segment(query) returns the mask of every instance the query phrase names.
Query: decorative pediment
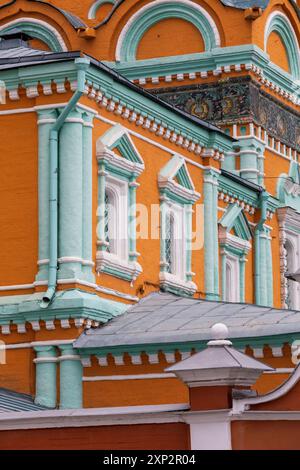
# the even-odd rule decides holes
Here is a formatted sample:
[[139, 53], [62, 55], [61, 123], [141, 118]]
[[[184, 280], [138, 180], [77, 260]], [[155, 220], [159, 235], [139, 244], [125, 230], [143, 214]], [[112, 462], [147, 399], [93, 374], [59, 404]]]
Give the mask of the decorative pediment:
[[168, 163], [163, 167], [159, 173], [158, 178], [158, 182], [159, 188], [165, 192], [167, 196], [177, 199], [182, 199], [178, 202], [188, 202], [193, 203], [200, 198], [200, 194], [195, 191], [194, 185], [187, 168], [186, 163], [184, 159], [178, 155], [174, 155]]
[[277, 190], [277, 195], [280, 202], [280, 207], [290, 207], [294, 209], [298, 212], [300, 212], [300, 175], [299, 164], [295, 161], [290, 162], [289, 174], [280, 174]]
[[96, 148], [98, 161], [105, 161], [106, 165], [112, 168], [120, 171], [124, 170], [125, 173], [136, 173], [138, 176], [144, 169], [144, 164], [143, 160], [126, 129], [118, 124], [113, 126], [98, 139]]
[[244, 240], [250, 240], [252, 237], [251, 230], [248, 222], [245, 216], [241, 207], [236, 204], [230, 204], [227, 210], [222, 217], [219, 223], [220, 227], [222, 227], [224, 231], [228, 233], [233, 229], [235, 236]]

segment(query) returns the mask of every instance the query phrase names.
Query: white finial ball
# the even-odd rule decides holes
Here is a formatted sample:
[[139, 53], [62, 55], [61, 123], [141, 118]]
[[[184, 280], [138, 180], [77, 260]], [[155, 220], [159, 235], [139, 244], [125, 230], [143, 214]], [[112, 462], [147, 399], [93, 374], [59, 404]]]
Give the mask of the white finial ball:
[[212, 338], [215, 340], [222, 340], [228, 338], [229, 333], [228, 329], [226, 325], [222, 323], [217, 323], [213, 325], [211, 329]]

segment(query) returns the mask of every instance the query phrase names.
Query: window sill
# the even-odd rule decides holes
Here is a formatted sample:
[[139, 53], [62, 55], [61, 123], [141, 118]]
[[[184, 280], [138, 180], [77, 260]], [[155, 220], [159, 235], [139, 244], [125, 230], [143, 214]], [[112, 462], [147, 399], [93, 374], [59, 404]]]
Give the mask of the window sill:
[[120, 258], [114, 254], [103, 251], [98, 251], [96, 255], [96, 272], [108, 274], [121, 279], [126, 280], [131, 282], [136, 280], [136, 279], [142, 271], [142, 268], [139, 263], [135, 262], [130, 262]]
[[192, 296], [197, 290], [196, 284], [191, 281], [187, 281], [183, 280], [176, 276], [172, 274], [164, 272], [161, 272], [159, 276], [160, 282], [160, 287], [164, 290], [173, 293], [187, 296]]

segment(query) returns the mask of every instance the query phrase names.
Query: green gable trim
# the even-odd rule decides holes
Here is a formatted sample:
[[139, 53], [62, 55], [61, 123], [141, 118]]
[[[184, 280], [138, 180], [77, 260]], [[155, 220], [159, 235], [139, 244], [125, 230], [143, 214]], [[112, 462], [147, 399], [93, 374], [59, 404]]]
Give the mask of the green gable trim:
[[228, 233], [233, 229], [236, 235], [240, 238], [244, 240], [250, 240], [252, 237], [251, 231], [247, 220], [243, 212], [241, 207], [236, 204], [230, 204], [227, 210], [224, 214], [219, 222], [221, 226], [225, 228]]
[[134, 163], [138, 163], [143, 165], [144, 163], [141, 157], [129, 135], [124, 127], [118, 124], [109, 129], [103, 136], [101, 136], [100, 140], [104, 146], [111, 150], [117, 149], [121, 154], [125, 158], [130, 161]]
[[186, 165], [184, 158], [178, 155], [174, 155], [163, 168], [159, 171], [159, 178], [166, 180], [175, 180], [175, 182], [177, 178], [177, 183], [183, 187], [191, 191], [195, 191], [194, 185], [191, 178]]
[[[81, 356], [85, 356], [94, 355], [104, 357], [108, 354], [111, 354], [119, 356], [125, 353], [136, 355], [144, 352], [147, 354], [153, 354], [159, 351], [168, 353], [176, 351], [187, 352], [195, 349], [196, 351], [204, 349], [207, 347], [207, 340], [161, 343], [154, 343], [125, 345], [127, 344], [109, 347], [85, 348], [77, 348]], [[300, 340], [300, 331], [298, 332], [285, 334], [261, 336], [231, 338], [234, 347], [238, 349], [243, 349], [248, 346], [252, 348], [261, 348], [265, 346], [280, 346], [286, 344], [291, 344], [296, 340]]]
[[184, 164], [179, 170], [175, 176], [176, 177], [177, 177], [179, 184], [188, 189], [193, 190], [195, 189], [191, 183], [191, 180], [186, 168]]

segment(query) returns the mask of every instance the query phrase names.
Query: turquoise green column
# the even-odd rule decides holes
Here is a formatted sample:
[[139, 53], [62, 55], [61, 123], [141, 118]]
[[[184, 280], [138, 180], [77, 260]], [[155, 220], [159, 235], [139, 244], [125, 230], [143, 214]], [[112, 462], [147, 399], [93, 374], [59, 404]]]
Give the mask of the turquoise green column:
[[251, 182], [256, 183], [258, 182], [258, 172], [259, 174], [258, 165], [258, 160], [257, 143], [254, 138], [250, 138], [239, 141], [240, 147], [240, 176], [245, 179]]
[[82, 179], [83, 168], [82, 161], [83, 139], [83, 126], [82, 113], [78, 108], [71, 112], [60, 132], [59, 149], [59, 236], [59, 266], [58, 277], [65, 279], [82, 278], [82, 267], [83, 225], [83, 188]]
[[219, 300], [219, 250], [218, 227], [218, 178], [219, 174], [214, 172], [213, 199], [213, 208], [214, 206], [213, 215], [213, 223], [214, 245], [214, 251], [215, 255], [214, 264], [214, 292], [217, 300]]
[[217, 218], [218, 212], [217, 183], [218, 173], [211, 169], [204, 170], [204, 242], [205, 284], [206, 298], [210, 300], [219, 300], [218, 261], [218, 222]]
[[244, 303], [245, 301], [245, 271], [246, 259], [245, 255], [242, 255], [239, 260], [240, 274], [240, 302]]
[[82, 408], [82, 366], [80, 358], [77, 352], [73, 347], [71, 343], [66, 345], [60, 345], [59, 347], [61, 354], [59, 358], [60, 368], [60, 401], [59, 405], [60, 409], [75, 409]]
[[136, 176], [132, 176], [129, 183], [129, 196], [128, 200], [129, 208], [129, 257], [130, 261], [136, 261], [137, 257], [136, 246], [136, 190], [139, 185], [136, 181]]
[[53, 346], [36, 346], [34, 349], [36, 353], [36, 357], [34, 361], [36, 369], [35, 372], [36, 376], [35, 399], [35, 403], [50, 408], [55, 408], [56, 406], [57, 391], [56, 387], [57, 367], [57, 349]]
[[53, 109], [46, 109], [37, 112], [38, 122], [38, 224], [39, 228], [38, 237], [38, 259], [39, 263], [38, 272], [36, 278], [37, 281], [48, 280], [49, 249], [49, 162], [50, 156], [49, 139], [50, 131], [57, 118], [57, 112]]
[[94, 115], [90, 113], [84, 113], [83, 116], [84, 121], [83, 128], [83, 147], [82, 170], [82, 183], [83, 187], [82, 192], [82, 209], [83, 213], [82, 234], [82, 247], [83, 267], [82, 267], [84, 279], [90, 282], [94, 282], [95, 278], [92, 271], [93, 265], [92, 257], [93, 259], [92, 245], [93, 241], [92, 232], [93, 223], [92, 219], [93, 211], [92, 188], [93, 188], [92, 173], [93, 141], [92, 142], [93, 130], [93, 123]]
[[193, 280], [192, 269], [192, 250], [191, 252], [192, 246], [191, 248], [192, 240], [192, 219], [193, 209], [191, 204], [189, 204], [185, 206], [186, 231], [186, 279], [187, 281], [191, 281]]
[[235, 173], [237, 173], [236, 166], [236, 152], [232, 152], [226, 152], [224, 156], [225, 157], [223, 162], [222, 163], [222, 169]]
[[273, 306], [273, 273], [272, 252], [272, 240], [271, 233], [268, 229], [266, 235], [267, 236], [266, 241], [266, 248], [267, 270], [267, 305], [269, 306]]
[[267, 255], [267, 249], [266, 251], [267, 246], [266, 241], [267, 243], [267, 237], [266, 235], [265, 230], [260, 233], [260, 299], [261, 305], [267, 306], [266, 305], [268, 304], [267, 299], [267, 264], [268, 262], [266, 257]]
[[258, 178], [258, 183], [259, 185], [264, 187], [264, 158], [265, 160], [264, 153], [264, 149], [258, 149], [258, 171], [259, 169]]
[[222, 300], [225, 301], [226, 301], [226, 291], [227, 287], [226, 282], [226, 263], [227, 253], [225, 249], [223, 248], [221, 252], [221, 267], [222, 285]]

